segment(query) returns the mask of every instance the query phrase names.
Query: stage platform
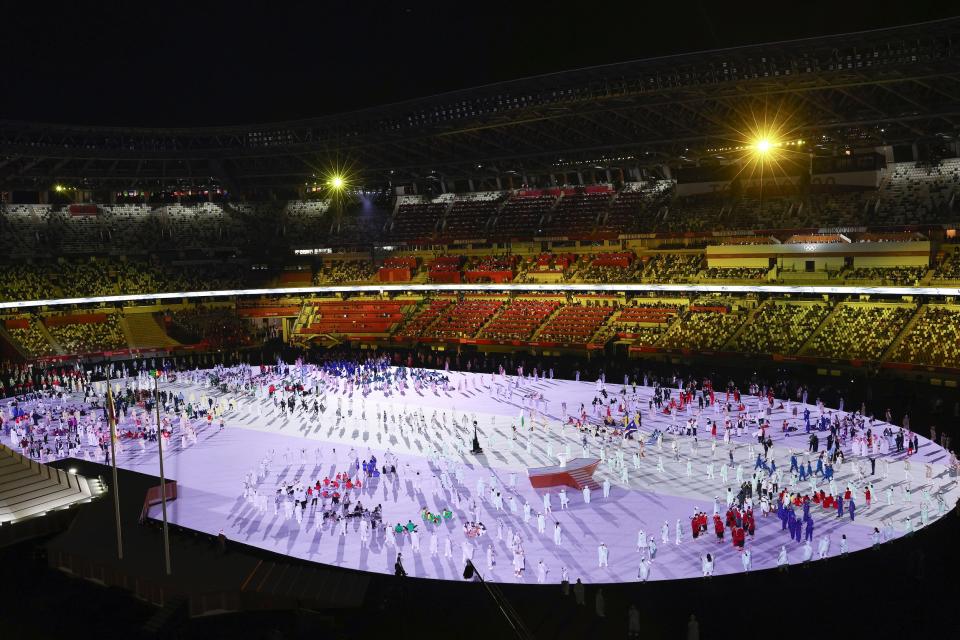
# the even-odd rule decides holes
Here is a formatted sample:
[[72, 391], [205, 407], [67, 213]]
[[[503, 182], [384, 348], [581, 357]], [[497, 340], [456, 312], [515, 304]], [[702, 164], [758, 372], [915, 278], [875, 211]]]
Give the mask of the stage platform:
[[[237, 409], [226, 414], [224, 430], [197, 419], [198, 441], [183, 448], [177, 431], [166, 454], [166, 474], [178, 482], [178, 499], [167, 506], [170, 520], [178, 525], [216, 535], [221, 530], [231, 540], [309, 561], [364, 571], [392, 573], [399, 548], [409, 576], [462, 581], [463, 555], [470, 555], [483, 577], [492, 581], [537, 583], [539, 561], [547, 567], [546, 583], [558, 583], [565, 568], [571, 581], [602, 583], [637, 581], [638, 563], [637, 534], [643, 529], [659, 546], [648, 577], [652, 581], [701, 576], [701, 554], [715, 555], [715, 575], [743, 572], [740, 552], [731, 545], [729, 531], [719, 544], [711, 528], [697, 540], [691, 538], [690, 518], [697, 509], [712, 515], [715, 499], [723, 516], [727, 486], [736, 487], [733, 467], [727, 484], [720, 481], [719, 468], [731, 452], [748, 480], [754, 467], [753, 436], [733, 437], [729, 445], [718, 440], [715, 453], [709, 433], [701, 431], [698, 450], [691, 450], [692, 437], [665, 435], [661, 452], [649, 442], [638, 470], [632, 460], [637, 440], [624, 442], [628, 479], [610, 465], [614, 450], [608, 445], [606, 461], [598, 465], [594, 480], [611, 485], [609, 498], [595, 490], [589, 504], [571, 490], [569, 508], [561, 510], [556, 489], [536, 489], [527, 478], [527, 469], [558, 466], [557, 454], [570, 448], [569, 464], [582, 453], [582, 434], [562, 424], [561, 401], [573, 414], [596, 397], [596, 383], [555, 380], [528, 381], [508, 396], [499, 378], [467, 373], [450, 373], [453, 388], [470, 379], [465, 390], [407, 390], [405, 395], [373, 393], [342, 398], [343, 419], [333, 416], [337, 397], [329, 395], [327, 412], [318, 420], [309, 415], [281, 415], [249, 398], [239, 398], [182, 380], [161, 386], [188, 396], [236, 399]], [[851, 553], [871, 547], [874, 527], [904, 536], [907, 516], [919, 530], [924, 496], [929, 523], [938, 518], [936, 495], [951, 507], [960, 495], [955, 478], [948, 474], [949, 453], [921, 436], [919, 452], [911, 457], [911, 501], [903, 501], [906, 454], [890, 453], [877, 462], [872, 505], [866, 508], [859, 482], [856, 521], [819, 507], [814, 508], [814, 553], [821, 535], [830, 536], [830, 557], [838, 554], [843, 533]], [[381, 505], [385, 524], [415, 522], [419, 528], [419, 551], [413, 550], [410, 536], [398, 536], [398, 548], [388, 545], [381, 530], [361, 544], [358, 521], [350, 518], [346, 536], [330, 523], [316, 530], [314, 513], [309, 510], [301, 523], [273, 512], [272, 496], [281, 482], [313, 483], [348, 469], [354, 453], [362, 461], [374, 454], [381, 464], [389, 454], [397, 458], [397, 473], [365, 481], [360, 497], [365, 507]], [[756, 508], [756, 536], [747, 539], [755, 571], [774, 567], [782, 544], [787, 546], [790, 564], [800, 563], [802, 544], [791, 542], [775, 515], [762, 517]], [[800, 455], [807, 449], [807, 435], [773, 430], [772, 459], [786, 472], [792, 451]], [[156, 443], [150, 443], [144, 451], [128, 443], [117, 457], [122, 468], [157, 475]], [[244, 478], [273, 453], [258, 490], [271, 496], [270, 508], [263, 513], [243, 497]], [[643, 409], [643, 437], [689, 418], [646, 411], [653, 388], [636, 388]], [[423, 410], [427, 428], [401, 430], [392, 423], [385, 431], [373, 416], [385, 410], [390, 414]], [[836, 473], [836, 485], [856, 484], [855, 463], [870, 473], [869, 461], [852, 455], [847, 447], [847, 462]], [[476, 495], [480, 483], [498, 486], [508, 501], [502, 511]], [[483, 454], [469, 453], [472, 428], [452, 426], [452, 415], [477, 422]], [[510, 537], [518, 534], [524, 550], [525, 570], [519, 579], [514, 575]], [[433, 526], [419, 518], [423, 507], [437, 514], [449, 507], [454, 517]], [[462, 527], [476, 513], [487, 529], [482, 537], [466, 537]], [[465, 444], [462, 455], [437, 457], [458, 436]], [[793, 416], [778, 401], [770, 417], [775, 426]], [[609, 566], [598, 567], [598, 545], [609, 548]], [[598, 446], [590, 435], [585, 458], [601, 458]], [[539, 412], [531, 411], [531, 393], [542, 395]], [[610, 397], [619, 397], [622, 385], [607, 384]], [[545, 531], [539, 534], [536, 514], [545, 513]], [[552, 511], [544, 513], [544, 493], [550, 493]], [[561, 544], [554, 544], [555, 523], [561, 524]], [[660, 538], [664, 522], [670, 530], [666, 544]], [[446, 488], [439, 486], [444, 470], [451, 479]], [[494, 565], [487, 567], [487, 549], [493, 549]], [[708, 480], [706, 468], [713, 463], [716, 477]], [[886, 503], [887, 488], [895, 490], [891, 505]], [[531, 505], [531, 517], [525, 520], [523, 504]], [[678, 521], [682, 531], [681, 543], [675, 541]], [[159, 518], [159, 507], [153, 507], [149, 517]], [[453, 557], [444, 554], [449, 539]], [[438, 554], [430, 553], [435, 535]], [[756, 398], [747, 407], [756, 414]], [[513, 441], [514, 425], [522, 436]], [[517, 512], [507, 506], [512, 496]]]

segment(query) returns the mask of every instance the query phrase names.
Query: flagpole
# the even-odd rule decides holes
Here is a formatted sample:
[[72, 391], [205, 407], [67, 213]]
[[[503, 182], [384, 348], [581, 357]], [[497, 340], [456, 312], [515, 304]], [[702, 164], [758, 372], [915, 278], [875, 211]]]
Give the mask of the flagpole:
[[153, 374], [155, 385], [155, 398], [158, 441], [160, 477], [161, 483], [161, 494], [162, 514], [165, 568], [167, 576], [171, 574], [171, 567], [167, 513], [166, 486], [164, 473], [163, 450], [163, 435], [161, 427], [159, 405], [160, 400], [158, 384], [159, 372], [154, 369]]
[[118, 559], [123, 560], [123, 548], [119, 496], [118, 474], [117, 469], [115, 444], [116, 440], [116, 423], [114, 402], [109, 377], [106, 382], [107, 388], [107, 401], [108, 421], [110, 428], [113, 494], [115, 511], [117, 549]]

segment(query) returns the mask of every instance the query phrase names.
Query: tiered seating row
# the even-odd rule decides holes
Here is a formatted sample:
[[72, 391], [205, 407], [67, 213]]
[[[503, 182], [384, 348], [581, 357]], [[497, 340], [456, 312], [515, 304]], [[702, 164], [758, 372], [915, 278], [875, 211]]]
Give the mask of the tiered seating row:
[[559, 302], [521, 298], [514, 300], [504, 309], [484, 328], [478, 337], [499, 340], [528, 340], [536, 330], [559, 306]]
[[423, 334], [424, 330], [434, 322], [447, 308], [453, 302], [449, 299], [445, 298], [436, 298], [431, 300], [427, 306], [418, 313], [412, 316], [404, 326], [400, 329], [396, 335], [401, 338], [416, 338]]
[[495, 298], [467, 298], [454, 304], [449, 305], [438, 321], [427, 329], [423, 337], [428, 338], [452, 339], [461, 338], [472, 338], [477, 332], [504, 304], [503, 300]]
[[344, 301], [342, 302], [313, 302], [309, 320], [301, 330], [301, 333], [311, 334], [338, 333], [351, 335], [358, 334], [387, 334], [404, 318], [403, 310], [406, 305], [402, 302], [388, 301], [377, 302], [359, 301]]
[[614, 311], [614, 306], [593, 306], [567, 305], [562, 308], [559, 313], [549, 320], [537, 336], [537, 340], [543, 342], [555, 342], [567, 344], [586, 344]]

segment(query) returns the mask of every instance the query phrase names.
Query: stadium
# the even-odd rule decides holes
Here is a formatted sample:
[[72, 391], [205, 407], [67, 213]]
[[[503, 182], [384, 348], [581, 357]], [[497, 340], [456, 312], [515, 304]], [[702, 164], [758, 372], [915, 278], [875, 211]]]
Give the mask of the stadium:
[[957, 631], [955, 577], [960, 464], [953, 448], [960, 409], [960, 19], [653, 56], [510, 79], [322, 115], [251, 125], [157, 127], [46, 123], [23, 117], [0, 120], [0, 545], [5, 555], [3, 637], [87, 637], [78, 620], [100, 619], [89, 634], [152, 638], [418, 635], [460, 629], [468, 637], [722, 637], [746, 622], [791, 638], [823, 629], [885, 638]]

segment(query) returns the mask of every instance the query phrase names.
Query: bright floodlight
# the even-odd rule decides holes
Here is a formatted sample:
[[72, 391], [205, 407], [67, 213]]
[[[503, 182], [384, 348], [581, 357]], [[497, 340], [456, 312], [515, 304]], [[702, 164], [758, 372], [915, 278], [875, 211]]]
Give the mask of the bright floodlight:
[[769, 140], [765, 139], [760, 139], [754, 144], [754, 148], [757, 153], [762, 154], [767, 154], [770, 150], [772, 146]]
[[345, 185], [345, 181], [343, 177], [339, 175], [335, 175], [330, 178], [329, 184], [333, 189], [338, 191], [342, 189]]

